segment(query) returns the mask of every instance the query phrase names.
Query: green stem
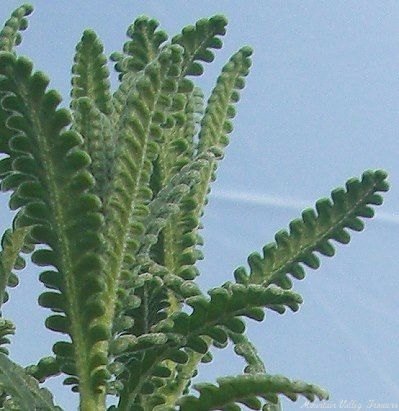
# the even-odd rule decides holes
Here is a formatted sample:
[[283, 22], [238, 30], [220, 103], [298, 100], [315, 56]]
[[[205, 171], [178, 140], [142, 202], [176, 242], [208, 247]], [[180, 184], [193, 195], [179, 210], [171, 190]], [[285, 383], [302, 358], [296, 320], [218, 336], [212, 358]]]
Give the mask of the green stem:
[[106, 409], [106, 397], [105, 393], [101, 393], [100, 395], [93, 394], [91, 390], [89, 391], [91, 392], [84, 392], [80, 391], [80, 400], [79, 411], [105, 411]]

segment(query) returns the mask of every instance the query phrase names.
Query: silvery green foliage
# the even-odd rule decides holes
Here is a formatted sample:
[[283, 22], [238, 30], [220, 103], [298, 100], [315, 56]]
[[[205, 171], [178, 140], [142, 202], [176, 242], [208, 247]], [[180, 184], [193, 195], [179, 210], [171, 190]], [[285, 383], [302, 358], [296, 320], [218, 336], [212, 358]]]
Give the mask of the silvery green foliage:
[[[239, 410], [241, 403], [252, 409], [280, 410], [279, 396], [283, 395], [295, 401], [300, 394], [309, 400], [329, 398], [327, 392], [314, 385], [268, 374], [255, 348], [245, 335], [245, 319], [263, 321], [266, 309], [282, 314], [288, 308], [296, 312], [302, 301], [301, 296], [291, 290], [293, 278], [304, 279], [304, 267], [319, 268], [317, 253], [331, 257], [335, 251], [331, 240], [346, 244], [350, 239], [348, 230], [362, 231], [364, 218], [373, 217], [372, 206], [382, 204], [381, 192], [387, 191], [386, 174], [381, 170], [365, 172], [360, 179], [350, 179], [345, 187], [334, 190], [330, 199], [318, 200], [316, 210], [308, 209], [286, 229], [277, 233], [274, 242], [265, 246], [262, 255], [254, 253], [248, 257], [249, 271], [242, 266], [235, 271], [233, 280], [204, 294], [194, 282], [199, 273], [195, 263], [202, 257], [201, 219], [218, 162], [223, 157], [238, 100], [251, 64], [251, 48], [243, 47], [234, 54], [224, 67], [206, 104], [200, 89], [194, 85], [195, 77], [203, 74], [203, 62], [211, 62], [225, 32], [227, 21], [221, 15], [200, 20], [169, 40], [155, 20], [140, 16], [127, 30], [128, 40], [120, 53], [111, 56], [119, 76], [118, 90], [111, 92], [106, 58], [101, 42], [92, 30], [86, 30], [77, 46], [72, 72], [71, 104], [69, 109], [59, 108], [61, 97], [56, 91], [47, 89], [49, 81], [45, 74], [34, 70], [31, 61], [15, 53], [32, 7], [26, 4], [15, 11], [0, 34], [0, 149], [3, 154], [0, 164], [1, 190], [11, 192], [9, 208], [17, 211], [12, 227], [3, 234], [0, 256], [0, 301], [6, 302], [10, 288], [19, 284], [14, 270], [23, 269], [25, 263], [21, 253], [30, 254], [37, 267], [46, 267], [38, 277], [48, 290], [39, 295], [39, 304], [52, 310], [44, 325], [61, 336], [53, 347], [53, 354], [24, 369], [11, 361], [4, 345], [14, 330], [13, 322], [0, 318], [0, 401], [4, 409], [30, 410], [35, 409], [57, 410], [49, 392], [37, 385], [54, 375], [67, 374], [64, 382], [79, 394], [81, 411], [104, 410], [107, 395], [118, 398], [117, 410], [179, 410], [184, 411]], [[195, 394], [189, 388], [201, 362], [211, 362], [210, 347], [224, 348], [230, 340], [247, 365], [242, 375], [217, 379], [217, 384], [194, 384]]]

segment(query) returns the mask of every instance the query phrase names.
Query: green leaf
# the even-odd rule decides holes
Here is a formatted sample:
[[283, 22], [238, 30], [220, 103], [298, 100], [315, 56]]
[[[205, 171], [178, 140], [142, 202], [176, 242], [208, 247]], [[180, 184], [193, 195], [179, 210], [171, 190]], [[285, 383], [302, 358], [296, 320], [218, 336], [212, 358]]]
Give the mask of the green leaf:
[[[244, 316], [252, 316], [253, 307], [266, 307], [282, 313], [285, 309], [284, 304], [296, 311], [301, 300], [300, 296], [290, 291], [281, 290], [276, 287], [265, 288], [261, 286], [253, 285], [246, 287], [239, 285], [230, 284], [223, 288], [214, 289], [210, 292], [211, 296], [210, 301], [199, 295], [186, 299], [187, 303], [193, 308], [193, 312], [189, 315], [183, 312], [176, 312], [170, 318], [163, 321], [155, 321], [156, 327], [152, 330], [155, 334], [150, 334], [141, 342], [137, 339], [126, 339], [127, 344], [122, 347], [122, 360], [130, 371], [127, 375], [128, 379], [124, 383], [124, 389], [121, 394], [123, 398], [135, 398], [139, 393], [142, 382], [151, 374], [151, 370], [161, 361], [169, 358], [175, 363], [182, 364], [186, 377], [176, 377], [180, 382], [179, 387], [170, 391], [166, 388], [164, 393], [175, 398], [182, 391], [194, 372], [199, 361], [208, 350], [213, 338], [219, 343], [227, 341], [227, 332], [223, 329], [227, 329], [237, 333], [242, 333], [245, 328], [244, 323], [237, 317]], [[137, 372], [138, 359], [133, 362], [130, 352], [137, 358], [141, 358], [146, 367]], [[147, 346], [142, 343], [153, 338], [157, 340], [161, 337], [160, 344]], [[148, 301], [143, 301], [144, 306], [148, 306]], [[146, 318], [147, 314], [143, 312], [141, 317]], [[144, 357], [138, 356], [141, 352]], [[141, 312], [139, 307], [136, 311]], [[180, 350], [184, 348], [187, 352]]]
[[[152, 171], [152, 163], [159, 152], [164, 133], [168, 126], [168, 121], [164, 114], [169, 109], [172, 102], [170, 94], [177, 91], [177, 78], [180, 72], [181, 57], [182, 49], [178, 46], [170, 46], [162, 51], [157, 59], [146, 67], [127, 100], [119, 124], [118, 151], [113, 171], [113, 181], [108, 201], [105, 205], [106, 225], [107, 223], [106, 240], [108, 247], [108, 289], [115, 293], [118, 288], [118, 283], [122, 272], [127, 273], [132, 266], [132, 257], [137, 253], [139, 244], [137, 240], [145, 233], [144, 220], [149, 212], [148, 204], [153, 194], [149, 187], [150, 176]], [[107, 302], [109, 319], [111, 322], [114, 315], [112, 304]], [[115, 298], [110, 295], [111, 301]]]
[[[104, 290], [102, 263], [98, 251], [102, 242], [101, 228], [104, 219], [100, 212], [101, 202], [90, 190], [95, 181], [87, 169], [91, 160], [87, 153], [80, 148], [81, 138], [74, 132], [64, 130], [71, 122], [70, 113], [64, 109], [56, 109], [62, 98], [54, 90], [46, 91], [49, 80], [42, 72], [32, 72], [32, 63], [24, 57], [16, 57], [10, 53], [0, 53], [0, 70], [3, 77], [0, 87], [8, 95], [1, 101], [8, 114], [7, 125], [19, 131], [11, 140], [9, 146], [16, 148], [12, 158], [13, 172], [4, 178], [1, 188], [13, 190], [17, 200], [17, 208], [25, 207], [16, 220], [17, 228], [33, 226], [31, 234], [36, 243], [47, 245], [47, 249], [35, 250], [31, 260], [38, 265], [55, 267], [61, 279], [56, 283], [66, 300], [64, 316], [50, 317], [46, 323], [51, 329], [69, 333], [76, 346], [73, 358], [60, 356], [60, 362], [70, 363], [76, 361], [80, 363], [78, 367], [82, 391], [94, 391], [105, 382], [107, 328], [102, 317], [104, 313], [98, 307], [102, 304], [100, 295]], [[59, 312], [59, 305], [51, 307]]]
[[263, 257], [256, 253], [251, 254], [248, 258], [250, 269], [249, 276], [243, 266], [236, 269], [234, 274], [237, 282], [246, 284], [252, 283], [267, 285], [274, 284], [286, 289], [291, 288], [292, 283], [287, 274], [289, 274], [297, 279], [303, 279], [305, 275], [302, 264], [314, 269], [319, 268], [320, 262], [316, 252], [326, 256], [333, 256], [335, 251], [330, 241], [334, 240], [345, 245], [350, 241], [350, 236], [346, 229], [361, 231], [365, 226], [360, 218], [371, 218], [374, 214], [372, 206], [382, 204], [382, 198], [379, 192], [386, 192], [389, 187], [386, 181], [387, 174], [381, 170], [364, 172], [360, 180], [353, 178], [346, 183], [346, 189], [339, 188], [331, 192], [332, 202], [328, 199], [321, 199], [316, 204], [317, 213], [312, 209], [306, 209], [302, 214], [302, 218], [294, 220], [290, 223], [290, 232], [283, 230], [278, 232], [275, 237], [276, 242], [266, 245], [263, 249]]
[[[156, 61], [147, 67], [130, 96], [124, 108], [124, 113], [120, 120], [119, 128], [121, 135], [119, 135], [117, 159], [114, 166], [113, 192], [107, 205], [110, 210], [106, 212], [114, 219], [121, 218], [123, 210], [132, 210], [136, 202], [146, 202], [150, 199], [152, 194], [147, 188], [152, 168], [151, 163], [159, 152], [158, 142], [162, 141], [164, 117], [162, 112], [167, 108], [170, 103], [168, 87], [172, 87], [176, 76], [174, 72], [179, 66], [180, 56], [180, 50], [174, 48], [165, 50]], [[121, 241], [125, 241], [125, 237], [118, 237]]]
[[151, 63], [159, 58], [161, 46], [167, 38], [166, 33], [160, 30], [157, 30], [158, 24], [156, 20], [141, 16], [128, 28], [127, 34], [132, 39], [125, 43], [123, 49], [124, 53], [113, 53], [111, 59], [116, 62], [115, 66], [115, 70], [120, 73], [119, 78], [120, 82], [119, 86], [113, 95], [113, 103], [115, 111], [114, 116], [114, 124], [118, 123], [122, 114], [124, 111], [129, 97], [136, 89], [137, 83], [142, 76], [141, 72]]
[[223, 36], [226, 32], [227, 19], [224, 16], [216, 15], [208, 19], [204, 18], [196, 22], [195, 26], [188, 26], [184, 28], [181, 33], [177, 35], [172, 39], [172, 43], [181, 45], [184, 49], [184, 61], [183, 65], [182, 76], [187, 75], [197, 76], [203, 74], [203, 65], [198, 61], [209, 62], [213, 62], [214, 56], [212, 49], [218, 49], [222, 47], [222, 43], [219, 36]]
[[37, 364], [29, 366], [25, 368], [26, 372], [37, 380], [42, 383], [48, 378], [52, 376], [59, 375], [61, 371], [60, 372], [60, 367], [59, 363], [55, 357], [48, 356], [50, 357], [45, 357], [41, 359]]
[[10, 343], [9, 336], [15, 334], [15, 328], [14, 324], [10, 321], [3, 318], [0, 318], [0, 353], [8, 355], [9, 354], [8, 349], [4, 347], [5, 344], [9, 344]]
[[123, 47], [123, 53], [113, 53], [111, 59], [116, 62], [115, 66], [115, 70], [120, 73], [119, 78], [120, 80], [126, 72], [135, 73], [141, 71], [152, 61], [158, 56], [161, 45], [167, 40], [167, 34], [161, 30], [157, 30], [159, 24], [156, 20], [143, 16], [139, 16], [132, 25], [129, 26], [127, 33], [131, 40], [125, 43]]
[[257, 375], [243, 375], [235, 377], [226, 377], [217, 379], [218, 386], [207, 383], [196, 384], [194, 388], [200, 393], [199, 397], [189, 396], [184, 396], [178, 401], [180, 406], [179, 411], [208, 411], [222, 409], [240, 409], [232, 407], [236, 404], [256, 405], [252, 409], [261, 409], [262, 402], [267, 404], [268, 402], [277, 403], [279, 393], [295, 402], [300, 394], [310, 401], [314, 401], [317, 397], [320, 400], [327, 400], [329, 397], [327, 392], [319, 387], [299, 381], [291, 381], [285, 377], [268, 375]]
[[188, 347], [194, 350], [198, 349], [200, 354], [204, 354], [202, 350], [202, 345], [195, 337], [210, 337], [220, 344], [227, 341], [227, 329], [235, 333], [243, 334], [246, 326], [240, 317], [254, 318], [260, 322], [264, 317], [254, 316], [254, 309], [267, 308], [282, 314], [288, 306], [293, 312], [298, 310], [302, 300], [300, 295], [291, 291], [282, 289], [273, 285], [266, 288], [260, 285], [252, 285], [246, 286], [239, 284], [228, 284], [223, 287], [214, 288], [208, 292], [212, 298], [208, 299], [199, 293], [184, 300], [193, 310], [191, 314], [183, 312], [177, 312], [165, 321], [159, 323], [156, 328], [158, 332], [171, 333], [185, 337], [189, 342]]
[[33, 12], [33, 8], [30, 4], [25, 4], [12, 12], [10, 19], [7, 20], [4, 27], [0, 33], [0, 51], [5, 51], [9, 52], [13, 51], [13, 48], [21, 43], [22, 38], [20, 32], [26, 29], [28, 25], [28, 21], [25, 17], [29, 15]]
[[62, 409], [54, 405], [51, 393], [46, 388], [40, 388], [36, 379], [31, 376], [21, 367], [13, 362], [4, 354], [0, 354], [0, 387], [16, 401], [17, 401], [21, 411], [29, 411], [33, 409], [48, 411], [58, 411]]
[[11, 229], [6, 230], [2, 238], [1, 245], [2, 248], [0, 252], [0, 308], [6, 297], [6, 286], [16, 286], [18, 283], [18, 277], [13, 273], [12, 269], [21, 269], [25, 267], [25, 261], [20, 255], [21, 250], [25, 247], [26, 238], [30, 230], [26, 227], [21, 228]]
[[[299, 295], [290, 291], [286, 291], [273, 286], [266, 289], [262, 286], [254, 285], [246, 286], [234, 284], [226, 284], [225, 288], [218, 288], [210, 291], [211, 299], [209, 300], [198, 294], [186, 300], [187, 304], [193, 308], [193, 312], [189, 315], [183, 312], [176, 312], [169, 318], [159, 322], [156, 328], [157, 332], [163, 334], [165, 339], [159, 348], [153, 347], [148, 353], [144, 351], [144, 361], [148, 366], [145, 374], [134, 372], [137, 367], [136, 363], [129, 365], [130, 373], [123, 392], [123, 396], [137, 395], [140, 382], [160, 361], [169, 358], [176, 363], [181, 363], [181, 369], [185, 373], [183, 377], [175, 376], [175, 382], [179, 380], [179, 386], [169, 390], [165, 386], [164, 394], [174, 398], [182, 391], [194, 372], [198, 363], [207, 351], [214, 338], [216, 346], [227, 339], [227, 332], [242, 333], [246, 327], [239, 316], [247, 316], [251, 318], [254, 307], [266, 307], [281, 313], [285, 310], [285, 305], [296, 311], [302, 300]], [[126, 346], [125, 351], [147, 350], [145, 346], [140, 347], [135, 341], [130, 347]], [[183, 352], [181, 348], [187, 349], [187, 354]]]
[[103, 202], [108, 194], [111, 176], [111, 165], [115, 157], [115, 138], [114, 127], [112, 123], [113, 105], [110, 89], [109, 73], [106, 65], [107, 59], [103, 52], [103, 46], [94, 31], [85, 29], [81, 41], [77, 44], [72, 71], [73, 75], [72, 79], [71, 104], [73, 119], [73, 130], [78, 132], [83, 137], [83, 147], [90, 156], [91, 162], [89, 169], [96, 182], [94, 191]]
[[82, 147], [89, 155], [91, 159], [89, 170], [93, 176], [96, 182], [93, 191], [104, 203], [109, 193], [111, 182], [111, 176], [112, 164], [116, 155], [114, 128], [110, 118], [99, 109], [90, 97], [79, 97], [73, 104], [73, 117], [74, 115], [73, 130], [82, 135], [83, 141]]
[[236, 354], [242, 357], [246, 361], [247, 365], [244, 370], [245, 373], [252, 374], [260, 374], [266, 372], [265, 367], [262, 360], [259, 356], [256, 349], [247, 336], [243, 334], [235, 333], [228, 331], [227, 333], [229, 337], [234, 343], [234, 350]]
[[172, 350], [168, 347], [160, 345], [158, 350], [148, 350], [142, 355], [132, 355], [130, 358], [125, 371], [127, 376], [127, 379], [121, 392], [118, 407], [119, 410], [128, 410], [135, 409], [134, 406], [139, 407], [141, 402], [141, 395], [151, 394], [154, 387], [152, 383], [151, 383], [146, 386], [150, 375], [158, 370], [159, 365], [168, 355], [173, 356], [174, 360], [184, 362], [187, 360], [187, 356], [184, 358], [185, 353], [176, 349]]
[[[215, 155], [202, 170], [200, 183], [193, 187], [187, 198], [184, 210], [174, 223], [172, 227], [181, 227], [176, 235], [185, 240], [186, 244], [174, 253], [176, 260], [174, 269], [182, 278], [192, 279], [198, 274], [194, 265], [198, 259], [202, 259], [202, 253], [197, 249], [198, 245], [202, 245], [203, 241], [199, 233], [200, 219], [203, 214], [203, 210], [207, 202], [210, 184], [215, 178], [215, 173], [217, 162], [223, 155], [223, 150], [228, 142], [227, 135], [232, 130], [228, 119], [234, 115], [233, 105], [238, 99], [238, 89], [243, 87], [243, 78], [247, 75], [251, 63], [250, 56], [252, 52], [248, 47], [244, 47], [231, 57], [229, 61], [224, 67], [210, 96], [201, 124], [197, 149], [199, 155], [211, 152]], [[169, 243], [176, 243], [176, 238], [170, 237]]]
[[[32, 6], [28, 5], [24, 5], [14, 10], [9, 20], [7, 20], [4, 27], [0, 33], [0, 51], [13, 52], [14, 47], [18, 45], [21, 41], [22, 37], [20, 32], [26, 29], [28, 23], [25, 17], [33, 11]], [[12, 136], [16, 134], [15, 130], [9, 129], [6, 125], [6, 121], [8, 116], [5, 110], [0, 103], [0, 131], [1, 135], [0, 142], [0, 152], [7, 154], [13, 153], [8, 144]], [[2, 177], [11, 171], [11, 162], [8, 158], [0, 160], [0, 179]], [[5, 95], [5, 93], [0, 91], [0, 101]]]
[[234, 104], [238, 102], [239, 98], [239, 92], [245, 85], [245, 78], [248, 74], [251, 63], [252, 48], [246, 46], [242, 48], [231, 57], [228, 62], [223, 68], [209, 99], [206, 107], [204, 116], [201, 122], [201, 129], [199, 135], [198, 152], [201, 153], [213, 148], [222, 157], [224, 148], [228, 143], [228, 135], [232, 130], [230, 119], [235, 116]]
[[149, 204], [149, 215], [144, 219], [143, 223], [145, 227], [145, 232], [139, 242], [140, 246], [138, 253], [138, 258], [149, 256], [150, 250], [157, 238], [160, 232], [168, 223], [173, 221], [173, 216], [177, 214], [184, 205], [182, 201], [189, 191], [191, 187], [195, 185], [199, 180], [199, 173], [206, 165], [210, 160], [210, 156], [202, 156], [191, 161], [173, 174], [163, 187]]
[[72, 70], [73, 75], [72, 80], [72, 86], [71, 96], [72, 98], [71, 107], [75, 108], [76, 101], [80, 98], [84, 97], [88, 97], [91, 102], [104, 114], [110, 114], [112, 110], [110, 87], [109, 77], [109, 73], [106, 65], [107, 59], [103, 52], [103, 45], [93, 30], [85, 30], [81, 40], [77, 45]]
[[[194, 136], [202, 109], [202, 94], [195, 87], [192, 92], [186, 96], [186, 100], [180, 111], [175, 114], [175, 124], [165, 135], [163, 146], [153, 166], [153, 172], [150, 183], [154, 194], [171, 183], [174, 175], [179, 173], [186, 165], [196, 161]], [[194, 248], [203, 241], [196, 232], [199, 224], [199, 218], [195, 216], [196, 205], [192, 200], [191, 191], [184, 195], [180, 204], [180, 210], [172, 216], [158, 237], [157, 242], [151, 249], [151, 256], [153, 260], [162, 265], [168, 270], [187, 279], [195, 277], [196, 270], [191, 264], [187, 264], [187, 260], [194, 260], [200, 257], [200, 253]], [[208, 154], [202, 157], [203, 164], [199, 171], [206, 169], [209, 162], [213, 160], [213, 155]], [[169, 297], [172, 311], [178, 308], [178, 302], [172, 293]], [[195, 184], [190, 184], [190, 191], [194, 189]]]

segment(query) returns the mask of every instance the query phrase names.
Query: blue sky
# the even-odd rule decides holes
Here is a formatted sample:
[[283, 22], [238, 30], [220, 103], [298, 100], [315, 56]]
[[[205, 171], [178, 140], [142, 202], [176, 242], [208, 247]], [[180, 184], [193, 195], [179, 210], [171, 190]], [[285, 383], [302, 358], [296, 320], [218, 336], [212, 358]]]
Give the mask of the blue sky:
[[[273, 240], [274, 233], [300, 214], [301, 210], [353, 176], [360, 176], [365, 169], [384, 168], [389, 172], [392, 187], [375, 219], [367, 223], [365, 233], [355, 233], [349, 246], [337, 246], [337, 255], [332, 259], [323, 258], [322, 266], [293, 287], [303, 295], [305, 302], [299, 313], [281, 316], [269, 314], [265, 323], [249, 325], [248, 332], [258, 346], [269, 372], [317, 383], [331, 392], [331, 404], [346, 400], [366, 407], [370, 400], [382, 403], [399, 402], [399, 352], [396, 342], [399, 338], [397, 292], [399, 286], [397, 249], [399, 228], [398, 117], [399, 85], [399, 3], [395, 1], [207, 1], [116, 1], [111, 3], [103, 0], [79, 2], [37, 0], [20, 52], [29, 56], [35, 63], [35, 67], [46, 72], [52, 80], [51, 87], [58, 89], [68, 102], [71, 64], [75, 45], [85, 28], [91, 27], [100, 35], [108, 54], [121, 48], [127, 27], [138, 15], [145, 14], [158, 19], [165, 30], [172, 35], [202, 17], [223, 13], [230, 20], [224, 46], [199, 82], [208, 94], [222, 66], [232, 53], [246, 43], [254, 48], [253, 66], [240, 102], [230, 145], [214, 185], [204, 221], [205, 253], [200, 281], [205, 289], [231, 279], [234, 268], [245, 263], [247, 255]], [[36, 300], [41, 287], [31, 266], [21, 277], [21, 283], [4, 309], [6, 315], [16, 321], [18, 329], [11, 351], [13, 358], [27, 364], [50, 352], [54, 336], [42, 326], [47, 311], [36, 306]], [[204, 366], [198, 380], [213, 380], [216, 376], [241, 373], [241, 360], [232, 361], [232, 352], [228, 350], [215, 352], [215, 364]], [[62, 393], [58, 380], [49, 384], [55, 389], [57, 402], [68, 411], [76, 408], [70, 401], [70, 394]], [[20, 2], [5, 0], [0, 4], [0, 20], [4, 20]], [[285, 410], [298, 410], [304, 402], [301, 398], [296, 405], [284, 401]], [[0, 226], [6, 227], [11, 218], [2, 207]], [[2, 194], [0, 201], [5, 208], [7, 197]]]

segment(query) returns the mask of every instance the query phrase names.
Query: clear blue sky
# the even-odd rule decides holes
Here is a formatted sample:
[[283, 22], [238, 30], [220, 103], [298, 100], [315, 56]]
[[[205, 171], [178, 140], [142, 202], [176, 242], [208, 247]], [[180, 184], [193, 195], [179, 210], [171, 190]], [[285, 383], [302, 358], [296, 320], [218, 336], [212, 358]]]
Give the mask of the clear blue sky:
[[[399, 402], [399, 339], [398, 300], [399, 176], [398, 169], [399, 147], [398, 135], [399, 69], [399, 1], [244, 1], [150, 1], [122, 0], [113, 2], [88, 0], [83, 2], [37, 0], [33, 2], [35, 11], [20, 51], [33, 59], [36, 69], [44, 70], [52, 78], [51, 86], [59, 90], [68, 102], [71, 64], [75, 45], [86, 27], [94, 28], [102, 39], [108, 54], [121, 48], [127, 27], [138, 15], [145, 14], [158, 19], [164, 29], [173, 35], [202, 17], [220, 13], [226, 15], [230, 22], [225, 45], [200, 81], [206, 92], [210, 90], [223, 64], [240, 45], [249, 44], [255, 49], [253, 68], [242, 97], [226, 157], [219, 169], [219, 177], [213, 189], [205, 220], [206, 260], [200, 265], [204, 275], [199, 280], [205, 289], [231, 279], [234, 268], [245, 263], [247, 255], [272, 240], [275, 232], [297, 217], [302, 209], [344, 182], [370, 168], [383, 168], [389, 171], [392, 188], [376, 218], [368, 223], [364, 233], [354, 234], [350, 246], [339, 246], [335, 259], [323, 259], [321, 270], [309, 273], [304, 281], [296, 283], [294, 288], [303, 294], [305, 302], [299, 313], [280, 316], [269, 314], [265, 323], [250, 324], [249, 333], [258, 346], [269, 372], [317, 383], [331, 391], [331, 404], [346, 400], [367, 407], [369, 399], [382, 403]], [[42, 326], [47, 311], [36, 306], [36, 299], [41, 286], [34, 271], [30, 268], [21, 275], [21, 283], [4, 309], [5, 315], [16, 321], [18, 329], [11, 351], [13, 358], [26, 364], [50, 353], [54, 336]], [[231, 350], [215, 352], [216, 363], [202, 367], [198, 380], [213, 380], [216, 376], [241, 373], [241, 360], [231, 361]], [[77, 408], [62, 391], [58, 379], [48, 384], [55, 389], [57, 402], [67, 411]], [[1, 22], [21, 2], [2, 0], [0, 7]], [[284, 401], [286, 411], [300, 409], [304, 402], [301, 398], [297, 404]], [[6, 211], [1, 211], [0, 227], [6, 227], [11, 218]], [[8, 198], [2, 194], [1, 201], [4, 207]]]

